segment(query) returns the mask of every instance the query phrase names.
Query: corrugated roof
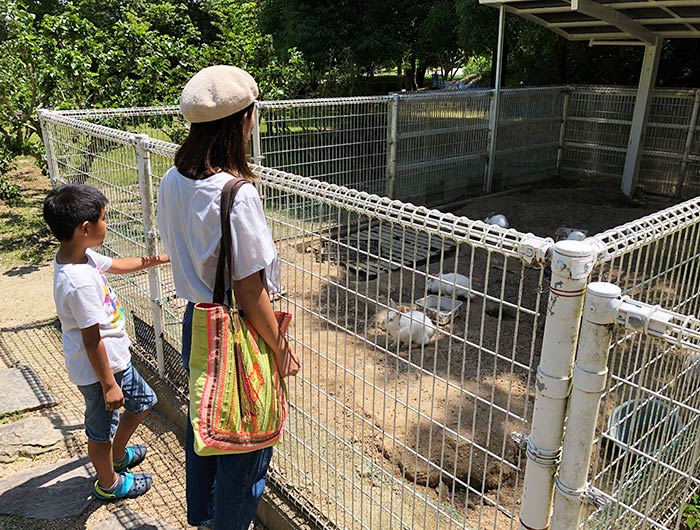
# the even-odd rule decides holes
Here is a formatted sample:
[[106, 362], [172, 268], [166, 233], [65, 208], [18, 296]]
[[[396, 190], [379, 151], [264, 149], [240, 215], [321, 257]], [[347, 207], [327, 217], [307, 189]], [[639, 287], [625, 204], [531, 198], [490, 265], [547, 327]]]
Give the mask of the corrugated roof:
[[658, 37], [667, 38], [700, 38], [700, 0], [489, 0], [479, 0], [481, 4], [497, 7], [504, 5], [508, 11], [525, 18], [531, 19], [570, 40], [588, 40], [595, 44], [655, 44]]

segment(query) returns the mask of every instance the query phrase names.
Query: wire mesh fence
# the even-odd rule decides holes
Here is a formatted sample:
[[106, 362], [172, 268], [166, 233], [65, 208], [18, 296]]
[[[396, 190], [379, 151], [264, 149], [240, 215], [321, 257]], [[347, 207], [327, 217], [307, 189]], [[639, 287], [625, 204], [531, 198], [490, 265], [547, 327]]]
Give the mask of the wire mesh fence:
[[[520, 461], [519, 448], [510, 438], [511, 431], [525, 428], [532, 392], [532, 368], [540, 339], [544, 269], [527, 267], [518, 255], [519, 233], [257, 166], [261, 179], [259, 187], [283, 264], [283, 293], [277, 302], [296, 316], [292, 339], [304, 363], [303, 375], [288, 383], [292, 411], [285, 442], [277, 453], [272, 476], [322, 520], [339, 527], [512, 528], [517, 507]], [[140, 141], [148, 153], [154, 194], [164, 167], [171, 162], [177, 145], [114, 131], [115, 139], [107, 140], [111, 129], [62, 115], [46, 122], [56, 159], [54, 180], [88, 182], [103, 190], [109, 198], [109, 231], [104, 250], [113, 255], [143, 255], [145, 234], [139, 217], [146, 194], [138, 192], [134, 143]], [[130, 314], [130, 332], [146, 361], [156, 367], [155, 333], [147, 277], [132, 274], [115, 286]], [[164, 376], [177, 388], [184, 390], [184, 376], [178, 365], [180, 321], [184, 303], [175, 297], [170, 273], [166, 267], [161, 272], [161, 299], [164, 309]], [[72, 171], [88, 157], [97, 159], [88, 170]]]
[[[380, 196], [387, 191], [435, 204], [482, 188], [488, 132], [489, 92], [474, 92], [457, 97], [355, 98], [348, 101], [320, 100], [310, 103], [264, 103], [259, 116], [260, 151], [264, 165], [274, 161], [314, 173], [308, 178], [256, 165], [260, 191], [283, 266], [282, 292], [275, 303], [295, 315], [291, 338], [305, 365], [301, 375], [288, 383], [292, 412], [285, 441], [277, 452], [271, 476], [296, 503], [326, 528], [516, 528], [524, 458], [511, 438], [512, 431], [527, 432], [534, 393], [534, 373], [540, 354], [548, 281], [546, 268], [523, 259], [531, 241], [523, 234]], [[589, 512], [590, 528], [677, 527], [681, 503], [697, 489], [697, 401], [697, 360], [628, 331], [616, 338], [592, 471], [593, 483], [610, 498], [606, 509]], [[110, 199], [105, 253], [116, 256], [141, 255], [157, 244], [143, 220], [155, 216], [158, 183], [171, 164], [178, 144], [170, 142], [187, 130], [173, 107], [163, 109], [132, 109], [46, 113], [42, 121], [53, 182], [86, 182], [103, 190]], [[700, 202], [689, 202], [596, 236], [607, 250], [594, 278], [618, 283], [626, 294], [688, 314], [698, 314], [698, 230]], [[559, 88], [503, 93], [496, 160], [502, 169], [500, 185], [529, 182], [567, 165], [567, 151], [577, 146], [559, 141], [574, 129], [562, 130], [562, 115], [579, 115], [592, 105]], [[158, 271], [156, 297], [153, 278], [144, 273], [111, 278], [131, 318], [128, 329], [143, 358], [183, 394], [187, 383], [179, 358], [181, 317], [186, 303], [176, 297], [171, 272], [166, 266]], [[617, 409], [617, 418], [633, 417], [630, 430], [639, 423], [637, 412], [661, 418], [652, 434], [625, 446], [614, 440], [606, 422]], [[630, 102], [615, 92], [590, 118], [616, 120]], [[450, 172], [411, 173], [423, 159], [426, 168], [451, 167], [465, 176], [446, 179], [456, 188], [423, 186]], [[531, 148], [534, 178], [514, 162]], [[682, 123], [680, 106], [670, 104], [655, 112]], [[688, 136], [685, 140], [689, 169], [699, 144]], [[601, 138], [618, 138], [604, 125]], [[393, 157], [391, 123], [397, 124]], [[579, 133], [595, 136], [583, 123]], [[685, 179], [683, 189], [691, 190], [693, 179]], [[319, 159], [301, 153], [310, 148]]]
[[[637, 331], [619, 329], [614, 335], [609, 360], [610, 374], [602, 403], [592, 465], [592, 485], [603, 492], [608, 502], [604, 508], [591, 512], [585, 528], [679, 528], [684, 503], [700, 489], [698, 420], [700, 411], [700, 356]], [[608, 256], [598, 266], [593, 279], [613, 282], [622, 288], [624, 295], [688, 315], [698, 314], [700, 285], [700, 201], [695, 199], [596, 236], [607, 246]]]
[[[633, 88], [591, 87], [576, 86], [569, 89], [562, 148], [561, 173], [566, 176], [591, 175], [607, 175], [614, 178], [621, 178], [625, 161], [636, 94]], [[699, 185], [698, 160], [697, 118], [700, 99], [700, 90], [656, 90], [653, 97], [645, 136], [639, 175], [639, 188], [647, 193], [685, 198], [697, 195]]]

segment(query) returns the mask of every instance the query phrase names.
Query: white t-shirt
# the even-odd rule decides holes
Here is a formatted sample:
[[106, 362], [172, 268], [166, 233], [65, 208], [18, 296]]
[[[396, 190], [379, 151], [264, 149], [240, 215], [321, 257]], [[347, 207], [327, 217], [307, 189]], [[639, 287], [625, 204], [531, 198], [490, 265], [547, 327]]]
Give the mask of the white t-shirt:
[[[220, 199], [224, 184], [233, 177], [227, 173], [219, 173], [201, 181], [185, 177], [174, 166], [165, 175], [160, 184], [158, 199], [157, 221], [164, 248], [170, 257], [177, 296], [196, 303], [212, 301], [221, 236], [220, 217]], [[279, 264], [271, 233], [267, 225], [261, 201], [256, 186], [245, 184], [239, 188], [232, 207], [230, 219], [232, 232], [233, 280], [239, 280], [265, 268], [269, 292], [277, 292], [279, 283]]]
[[81, 386], [98, 382], [97, 376], [89, 361], [80, 330], [99, 324], [99, 330], [107, 352], [110, 368], [114, 374], [125, 369], [131, 360], [130, 347], [131, 343], [125, 329], [125, 312], [117, 296], [110, 286], [104, 274], [112, 265], [112, 259], [88, 249], [86, 250], [87, 264], [60, 264], [54, 258], [54, 298], [62, 330], [62, 339], [66, 366], [70, 381]]

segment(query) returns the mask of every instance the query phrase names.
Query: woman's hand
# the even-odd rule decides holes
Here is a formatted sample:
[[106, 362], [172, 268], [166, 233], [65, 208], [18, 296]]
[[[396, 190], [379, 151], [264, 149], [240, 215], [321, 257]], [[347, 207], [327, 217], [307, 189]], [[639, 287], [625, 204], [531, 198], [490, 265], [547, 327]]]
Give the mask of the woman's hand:
[[281, 360], [278, 361], [277, 356], [276, 357], [277, 366], [281, 377], [296, 376], [300, 369], [300, 363], [298, 358], [291, 347], [288, 342], [287, 343], [284, 353], [280, 356]]

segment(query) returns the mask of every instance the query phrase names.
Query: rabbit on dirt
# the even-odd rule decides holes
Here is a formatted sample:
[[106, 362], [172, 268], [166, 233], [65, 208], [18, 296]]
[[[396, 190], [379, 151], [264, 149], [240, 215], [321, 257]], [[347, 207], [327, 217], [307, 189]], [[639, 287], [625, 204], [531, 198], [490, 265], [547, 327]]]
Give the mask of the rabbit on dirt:
[[451, 273], [440, 273], [437, 278], [432, 278], [428, 279], [426, 287], [428, 292], [445, 296], [452, 296], [453, 291], [456, 297], [469, 298], [473, 299], [476, 295], [472, 292], [471, 279], [461, 274]]
[[385, 324], [386, 330], [393, 340], [400, 344], [412, 344], [424, 345], [428, 344], [435, 333], [436, 327], [431, 320], [426, 314], [419, 311], [413, 311], [401, 312], [396, 309], [389, 309], [386, 315]]

